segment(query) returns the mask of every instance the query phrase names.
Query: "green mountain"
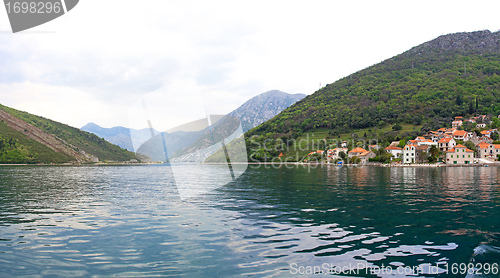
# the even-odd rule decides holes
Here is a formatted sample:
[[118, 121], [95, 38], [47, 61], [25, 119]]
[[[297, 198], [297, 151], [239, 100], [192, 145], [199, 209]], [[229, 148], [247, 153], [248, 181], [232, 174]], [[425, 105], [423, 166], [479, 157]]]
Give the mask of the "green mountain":
[[[246, 134], [250, 157], [258, 157], [261, 161], [266, 154], [274, 156], [280, 151], [269, 151], [276, 144], [270, 143], [265, 150], [256, 146], [269, 139], [273, 140], [280, 139], [290, 145], [293, 141], [309, 133], [321, 133], [332, 139], [364, 129], [376, 136], [385, 135], [376, 131], [384, 130], [391, 135], [380, 139], [388, 141], [403, 136], [397, 130], [401, 127], [414, 131], [417, 125], [419, 133], [445, 125], [450, 125], [452, 117], [473, 114], [500, 114], [500, 32], [479, 31], [468, 33], [460, 33], [445, 35], [415, 47], [401, 54], [359, 71], [324, 87], [291, 106], [272, 119], [251, 130]], [[248, 138], [253, 138], [254, 142], [250, 143]]]
[[67, 125], [0, 105], [0, 163], [88, 163], [102, 161], [128, 161], [139, 160], [134, 153], [127, 151], [104, 140], [91, 133], [85, 132]]

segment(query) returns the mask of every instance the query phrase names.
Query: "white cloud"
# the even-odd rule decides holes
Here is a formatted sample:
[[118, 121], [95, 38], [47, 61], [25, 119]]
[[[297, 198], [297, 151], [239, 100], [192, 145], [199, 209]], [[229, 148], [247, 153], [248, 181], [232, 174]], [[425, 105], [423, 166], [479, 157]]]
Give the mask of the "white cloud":
[[[311, 93], [323, 86], [356, 71], [398, 54], [414, 46], [446, 33], [487, 29], [494, 31], [499, 29], [496, 12], [500, 6], [498, 1], [482, 2], [473, 6], [469, 3], [457, 1], [421, 1], [417, 3], [403, 3], [399, 1], [311, 1], [306, 3], [297, 1], [169, 1], [149, 0], [137, 2], [112, 0], [106, 1], [82, 1], [66, 15], [21, 34], [0, 33], [0, 85], [0, 102], [29, 112], [46, 116], [78, 127], [90, 121], [106, 126], [127, 125], [127, 108], [148, 92], [161, 92], [167, 102], [162, 105], [167, 107], [181, 101], [181, 92], [195, 92], [201, 95], [206, 113], [228, 113], [251, 97], [268, 90], [278, 89], [290, 93]], [[4, 11], [0, 23], [0, 30], [10, 29]]]

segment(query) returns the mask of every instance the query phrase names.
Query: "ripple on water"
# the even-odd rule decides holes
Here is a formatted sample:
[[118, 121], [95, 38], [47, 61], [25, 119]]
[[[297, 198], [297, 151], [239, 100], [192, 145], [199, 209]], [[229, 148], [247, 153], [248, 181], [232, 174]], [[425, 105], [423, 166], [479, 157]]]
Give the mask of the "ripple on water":
[[[291, 263], [304, 266], [320, 266], [324, 263], [337, 266], [361, 265], [370, 267], [382, 264], [396, 266], [420, 266], [429, 273], [431, 264], [459, 259], [459, 253], [473, 251], [459, 248], [485, 235], [494, 236], [487, 228], [497, 224], [498, 203], [488, 200], [498, 200], [498, 186], [481, 187], [482, 195], [478, 196], [469, 184], [477, 183], [460, 180], [463, 188], [451, 191], [444, 188], [456, 186], [438, 176], [448, 175], [447, 170], [438, 170], [435, 180], [422, 181], [418, 174], [426, 169], [377, 169], [373, 167], [345, 168], [332, 170], [320, 169], [309, 172], [258, 169], [248, 173], [232, 184], [213, 191], [208, 195], [180, 201], [173, 183], [166, 183], [163, 167], [48, 167], [43, 171], [35, 167], [11, 171], [12, 178], [9, 184], [0, 178], [0, 197], [5, 206], [0, 209], [0, 267], [11, 276], [62, 276], [66, 277], [153, 276], [289, 276]], [[478, 204], [470, 194], [488, 203], [489, 210], [479, 210], [485, 217], [471, 217], [477, 214], [472, 208]], [[446, 232], [439, 233], [437, 222], [446, 224]], [[481, 228], [462, 227], [470, 220]], [[432, 184], [434, 187], [423, 187], [418, 184]]]

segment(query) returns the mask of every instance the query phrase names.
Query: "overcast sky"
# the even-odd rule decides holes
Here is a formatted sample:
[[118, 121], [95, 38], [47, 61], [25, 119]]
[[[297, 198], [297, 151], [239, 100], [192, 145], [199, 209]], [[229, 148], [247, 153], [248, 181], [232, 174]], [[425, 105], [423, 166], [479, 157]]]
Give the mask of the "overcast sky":
[[[163, 130], [207, 114], [228, 113], [255, 95], [275, 89], [291, 93], [312, 94], [322, 86], [444, 34], [488, 29], [493, 32], [500, 29], [499, 11], [500, 1], [414, 1], [412, 5], [407, 1], [185, 1], [151, 0], [131, 1], [115, 0], [82, 0], [75, 8], [65, 15], [50, 22], [18, 34], [12, 34], [5, 9], [0, 9], [0, 103], [78, 127], [92, 121], [104, 127], [120, 126], [147, 126], [141, 117], [153, 117], [155, 128]], [[149, 110], [142, 116], [133, 111], [139, 108]]]

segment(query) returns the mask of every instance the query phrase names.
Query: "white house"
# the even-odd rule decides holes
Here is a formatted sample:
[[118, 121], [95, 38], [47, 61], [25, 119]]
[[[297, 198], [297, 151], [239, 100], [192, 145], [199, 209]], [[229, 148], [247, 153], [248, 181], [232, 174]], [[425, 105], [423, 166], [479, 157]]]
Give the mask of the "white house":
[[434, 145], [437, 146], [438, 144], [439, 143], [432, 141], [434, 140], [426, 139], [422, 141], [418, 141], [417, 144], [419, 146], [425, 145], [430, 146]]
[[415, 163], [416, 159], [416, 145], [411, 144], [407, 144], [403, 149], [403, 153], [402, 162], [405, 163]]
[[343, 153], [347, 154], [348, 150], [347, 148], [333, 148], [335, 149], [331, 149], [327, 150], [327, 159], [331, 161], [335, 161], [335, 160], [340, 158], [339, 154], [341, 153], [339, 152], [345, 152]]
[[455, 140], [459, 140], [463, 141], [467, 138], [468, 134], [468, 132], [463, 130], [456, 130], [452, 135]]
[[401, 157], [403, 152], [403, 148], [398, 147], [390, 145], [391, 146], [386, 147], [385, 149], [388, 153], [392, 154], [395, 158], [397, 158]]
[[462, 120], [456, 120], [452, 122], [452, 126], [453, 128], [457, 128], [461, 126], [462, 126], [463, 122]]
[[445, 152], [452, 149], [452, 148], [456, 146], [456, 143], [454, 139], [450, 137], [446, 137], [448, 138], [443, 138], [438, 141], [438, 146], [441, 152]]

